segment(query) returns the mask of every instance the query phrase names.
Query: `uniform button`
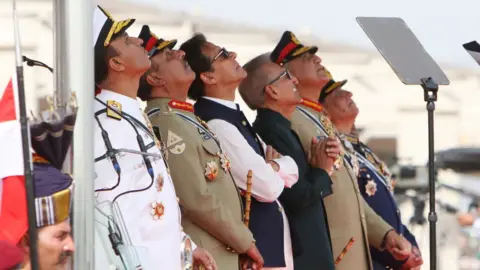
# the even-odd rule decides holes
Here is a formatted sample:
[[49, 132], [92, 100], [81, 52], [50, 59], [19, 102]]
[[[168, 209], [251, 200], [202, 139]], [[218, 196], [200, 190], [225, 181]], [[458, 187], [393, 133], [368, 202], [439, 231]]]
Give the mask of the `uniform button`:
[[176, 197], [177, 203], [181, 202], [180, 201], [179, 197]]
[[283, 211], [282, 207], [279, 207], [278, 209], [281, 213]]
[[246, 121], [242, 121], [242, 125], [246, 126], [247, 124], [247, 122]]
[[323, 191], [322, 192], [321, 190], [320, 195], [323, 196]]
[[365, 219], [365, 214], [361, 214], [361, 218], [364, 219]]

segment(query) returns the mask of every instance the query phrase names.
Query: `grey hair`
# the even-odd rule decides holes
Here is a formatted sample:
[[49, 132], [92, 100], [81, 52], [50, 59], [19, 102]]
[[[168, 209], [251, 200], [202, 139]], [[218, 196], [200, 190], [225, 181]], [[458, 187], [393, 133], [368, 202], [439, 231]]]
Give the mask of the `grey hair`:
[[262, 106], [264, 104], [265, 98], [263, 91], [264, 86], [269, 82], [270, 76], [267, 71], [265, 73], [263, 67], [268, 64], [274, 64], [270, 59], [270, 51], [257, 56], [251, 60], [243, 66], [247, 73], [247, 77], [240, 83], [239, 88], [239, 92], [241, 96], [250, 109], [255, 110]]

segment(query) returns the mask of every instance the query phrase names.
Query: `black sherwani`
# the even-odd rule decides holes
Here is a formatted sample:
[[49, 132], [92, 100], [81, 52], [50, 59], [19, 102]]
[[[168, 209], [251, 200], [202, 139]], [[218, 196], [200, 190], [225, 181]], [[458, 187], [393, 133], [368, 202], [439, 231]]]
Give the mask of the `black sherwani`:
[[297, 135], [291, 128], [290, 121], [278, 113], [267, 109], [259, 109], [256, 120], [253, 124], [254, 131], [263, 139], [266, 144], [270, 145], [283, 155], [287, 155], [291, 157], [296, 161], [299, 171], [299, 178], [297, 183], [291, 188], [284, 190], [280, 197], [280, 200], [286, 211], [290, 223], [292, 223], [297, 231], [300, 243], [303, 253], [294, 259], [294, 264], [295, 270], [334, 270], [334, 266], [326, 214], [323, 203], [323, 199], [332, 193], [332, 182], [328, 174], [325, 170], [318, 168], [314, 168], [309, 165], [306, 154]]

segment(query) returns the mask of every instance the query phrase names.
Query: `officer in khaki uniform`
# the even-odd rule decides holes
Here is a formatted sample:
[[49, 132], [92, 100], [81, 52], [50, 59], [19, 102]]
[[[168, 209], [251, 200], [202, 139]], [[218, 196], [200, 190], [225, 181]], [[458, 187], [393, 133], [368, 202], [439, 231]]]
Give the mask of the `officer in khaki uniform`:
[[171, 174], [178, 197], [183, 216], [182, 223], [183, 228], [197, 245], [206, 249], [211, 253], [219, 269], [226, 270], [232, 269], [239, 270], [239, 254], [243, 253], [255, 246], [253, 236], [243, 222], [243, 208], [239, 192], [230, 174], [230, 163], [219, 142], [214, 135], [209, 131], [208, 126], [194, 115], [192, 104], [185, 102], [189, 87], [195, 76], [184, 58], [184, 51], [173, 50], [177, 40], [168, 41], [158, 40], [145, 25], [140, 35], [144, 42], [146, 50], [150, 53], [152, 68], [142, 77], [138, 94], [141, 99], [147, 102], [146, 112], [150, 119], [157, 136], [162, 137], [166, 143], [168, 162]]
[[[396, 246], [397, 256], [404, 259], [410, 254], [411, 247], [407, 241], [400, 236], [380, 217], [366, 204], [360, 192], [357, 182], [356, 171], [358, 166], [354, 155], [343, 147], [342, 152], [342, 158], [338, 160], [331, 172], [333, 195], [324, 199], [328, 220], [332, 244], [334, 259], [338, 259], [336, 269], [372, 269], [371, 256], [369, 250], [369, 244], [381, 250], [387, 249], [391, 250]], [[324, 136], [337, 137], [336, 130], [326, 115], [322, 113], [322, 106], [317, 102], [322, 88], [329, 80], [319, 58], [315, 55], [317, 47], [304, 46], [297, 39], [292, 32], [286, 31], [270, 56], [272, 61], [287, 68], [299, 81], [297, 88], [303, 99], [301, 104], [297, 108], [292, 117], [292, 128], [300, 139], [305, 150], [310, 149], [313, 137]]]

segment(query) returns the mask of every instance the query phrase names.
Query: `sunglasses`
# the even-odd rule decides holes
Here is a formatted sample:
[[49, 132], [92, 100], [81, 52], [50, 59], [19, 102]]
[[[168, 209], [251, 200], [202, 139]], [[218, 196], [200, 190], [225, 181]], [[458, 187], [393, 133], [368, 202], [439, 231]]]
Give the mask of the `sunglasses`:
[[230, 52], [224, 48], [221, 48], [217, 55], [215, 56], [211, 62], [212, 63], [217, 60], [217, 59], [221, 57], [224, 58], [229, 58], [230, 56]]

